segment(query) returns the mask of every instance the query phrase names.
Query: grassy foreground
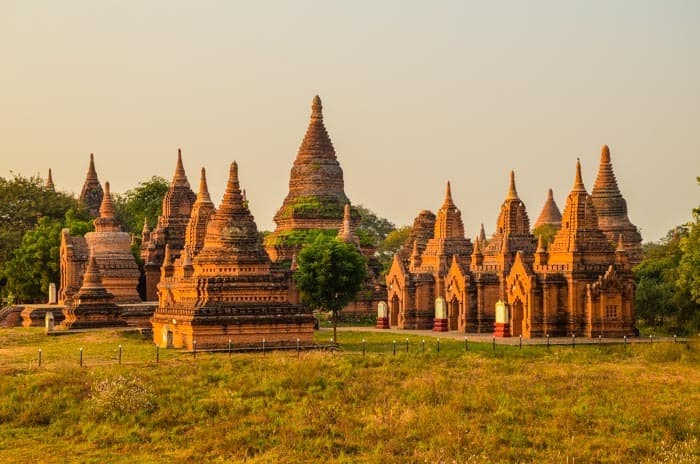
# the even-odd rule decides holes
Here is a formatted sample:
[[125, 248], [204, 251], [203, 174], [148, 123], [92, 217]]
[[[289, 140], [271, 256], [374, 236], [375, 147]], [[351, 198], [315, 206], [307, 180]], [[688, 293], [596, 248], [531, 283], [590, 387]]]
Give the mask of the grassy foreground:
[[[191, 354], [162, 349], [157, 365], [153, 345], [136, 334], [106, 331], [47, 338], [39, 329], [0, 329], [0, 462], [440, 462], [476, 463], [499, 462], [611, 462], [688, 463], [700, 461], [700, 349], [696, 343], [617, 346], [537, 347], [499, 347], [494, 354], [490, 345], [470, 344], [469, 353], [459, 341], [443, 340], [438, 354], [434, 340], [426, 341], [425, 353], [418, 338], [410, 337], [408, 354], [402, 337], [394, 356], [392, 341], [396, 335], [342, 332], [340, 353], [288, 352], [245, 354], [199, 353], [195, 362]], [[117, 364], [119, 343], [123, 346], [123, 365]], [[84, 347], [84, 368], [78, 365], [80, 347]], [[42, 348], [42, 367], [37, 366], [38, 348]], [[362, 355], [362, 339], [367, 339], [367, 356]], [[328, 333], [320, 332], [319, 340], [327, 341]]]

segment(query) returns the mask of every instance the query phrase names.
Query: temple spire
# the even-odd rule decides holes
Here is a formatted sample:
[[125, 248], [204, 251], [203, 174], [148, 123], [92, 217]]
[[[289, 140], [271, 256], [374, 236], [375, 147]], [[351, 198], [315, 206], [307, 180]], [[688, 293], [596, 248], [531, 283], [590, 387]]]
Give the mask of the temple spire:
[[576, 168], [576, 172], [574, 185], [572, 189], [572, 191], [579, 192], [586, 192], [585, 187], [582, 180], [580, 160], [577, 158]]
[[511, 170], [510, 173], [510, 181], [508, 194], [506, 198], [506, 200], [515, 200], [519, 199], [515, 183], [515, 175], [513, 170]]
[[228, 211], [240, 210], [245, 209], [238, 176], [238, 165], [236, 161], [231, 163], [229, 173], [229, 177], [220, 210], [224, 213]]
[[111, 197], [110, 190], [110, 186], [109, 182], [105, 182], [104, 193], [102, 202], [99, 210], [100, 218], [115, 218], [115, 209], [114, 204]]
[[616, 250], [616, 252], [626, 252], [622, 233], [618, 235], [618, 240]]
[[89, 181], [96, 181], [98, 180], [94, 162], [94, 154], [90, 152], [90, 157], [89, 166], [86, 178], [86, 182]]
[[486, 236], [485, 229], [483, 223], [481, 223], [478, 238], [481, 243], [482, 241], [482, 244], [486, 243]]
[[150, 230], [147, 217], [144, 217], [144, 222], [142, 230], [142, 236], [147, 236], [145, 235], [150, 234]]
[[206, 176], [206, 170], [202, 166], [201, 171], [199, 189], [196, 201], [200, 203], [206, 202], [207, 204], [212, 202], [209, 194]]
[[91, 252], [88, 262], [81, 287], [81, 289], [99, 289], [103, 288], [102, 276], [97, 262], [95, 256]]
[[322, 103], [320, 97], [317, 95], [315, 95], [312, 101], [312, 111], [311, 118], [314, 119], [322, 120], [323, 119], [322, 108]]
[[189, 183], [187, 179], [182, 159], [181, 149], [178, 147], [178, 157], [175, 171], [174, 176], [172, 181], [172, 185], [181, 185], [189, 187]]
[[452, 198], [450, 181], [447, 181], [446, 188], [445, 198], [443, 203], [442, 208], [451, 207], [455, 207], [455, 205]]
[[50, 167], [48, 171], [48, 176], [46, 181], [46, 185], [45, 186], [47, 190], [55, 191], [55, 188], [52, 176], [52, 171]]
[[355, 234], [353, 230], [351, 219], [351, 211], [350, 204], [346, 203], [344, 207], [344, 216], [342, 224], [338, 234], [338, 238], [347, 243], [352, 243], [359, 247], [359, 238]]

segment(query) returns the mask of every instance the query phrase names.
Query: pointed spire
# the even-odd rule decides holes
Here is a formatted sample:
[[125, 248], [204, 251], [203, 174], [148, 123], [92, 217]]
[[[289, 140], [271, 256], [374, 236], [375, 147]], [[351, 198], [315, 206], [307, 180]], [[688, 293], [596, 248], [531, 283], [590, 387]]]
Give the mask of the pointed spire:
[[443, 203], [442, 208], [450, 207], [454, 208], [456, 206], [455, 205], [452, 198], [450, 181], [447, 181], [446, 188], [445, 198]]
[[90, 155], [90, 159], [89, 166], [86, 178], [86, 183], [87, 181], [88, 180], [93, 180], [97, 181], [97, 175], [94, 162], [94, 155], [92, 152]]
[[608, 163], [612, 162], [611, 161], [610, 152], [609, 148], [606, 144], [602, 146], [601, 153], [601, 164]]
[[513, 170], [511, 170], [510, 173], [510, 179], [509, 190], [507, 195], [506, 200], [517, 200], [519, 199], [515, 184], [515, 175]]
[[321, 120], [323, 119], [322, 108], [322, 103], [320, 97], [317, 95], [315, 95], [312, 101], [312, 111], [311, 118], [313, 119], [317, 119]]
[[351, 211], [350, 204], [346, 203], [344, 207], [344, 213], [343, 222], [338, 234], [338, 237], [342, 240], [347, 243], [352, 243], [359, 246], [359, 239], [354, 233], [351, 220]]
[[192, 260], [192, 258], [188, 249], [186, 247], [183, 251], [184, 255], [182, 263], [183, 267], [190, 267], [193, 265]]
[[47, 190], [55, 191], [55, 188], [52, 176], [52, 171], [50, 167], [48, 171], [48, 176], [46, 181], [46, 185], [45, 186]]
[[111, 197], [110, 190], [110, 186], [109, 182], [105, 182], [104, 193], [101, 205], [99, 210], [100, 218], [115, 218], [115, 209], [114, 204]]
[[234, 211], [246, 209], [243, 200], [238, 175], [238, 165], [236, 161], [233, 161], [230, 166], [229, 177], [223, 199], [220, 208], [221, 214], [226, 214]]
[[297, 258], [296, 252], [293, 252], [291, 260], [290, 269], [291, 271], [295, 271], [298, 269]]
[[208, 189], [207, 181], [206, 176], [206, 170], [202, 166], [201, 171], [199, 189], [196, 201], [199, 203], [212, 203]]
[[572, 192], [586, 192], [585, 187], [582, 180], [580, 160], [577, 158], [576, 168], [576, 172], [574, 185], [572, 189]]
[[482, 224], [481, 222], [478, 238], [478, 240], [483, 243], [482, 244], [486, 243], [486, 235], [483, 222]]
[[186, 175], [182, 159], [181, 149], [178, 147], [178, 155], [176, 167], [172, 182], [171, 183], [172, 186], [185, 186], [189, 187], [189, 183]]
[[144, 224], [142, 230], [142, 236], [145, 236], [150, 233], [150, 230], [147, 217], [144, 217]]

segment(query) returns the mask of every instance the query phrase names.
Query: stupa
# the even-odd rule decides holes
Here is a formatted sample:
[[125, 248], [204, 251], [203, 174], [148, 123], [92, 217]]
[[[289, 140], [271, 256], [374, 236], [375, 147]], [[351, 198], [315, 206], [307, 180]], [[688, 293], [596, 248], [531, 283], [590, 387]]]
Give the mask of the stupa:
[[612, 166], [609, 147], [605, 144], [601, 150], [600, 164], [596, 180], [591, 195], [597, 213], [599, 226], [610, 242], [616, 244], [620, 235], [629, 255], [630, 261], [633, 266], [642, 261], [642, 238], [636, 226], [632, 224], [628, 216], [627, 204], [619, 189]]
[[543, 225], [551, 225], [558, 229], [561, 225], [562, 215], [554, 199], [552, 189], [550, 188], [547, 193], [547, 197], [540, 214], [534, 225], [535, 229]]
[[89, 260], [80, 290], [75, 295], [71, 304], [63, 308], [64, 320], [60, 326], [69, 329], [76, 329], [127, 326], [126, 322], [120, 318], [121, 309], [114, 302], [114, 295], [107, 291], [103, 284], [100, 269], [95, 256], [91, 256]]
[[[154, 342], [162, 346], [193, 348], [211, 349], [228, 347], [229, 340], [235, 346], [260, 345], [264, 339], [268, 346], [295, 344], [297, 339], [304, 343], [311, 343], [313, 335], [314, 319], [310, 311], [298, 304], [298, 297], [292, 283], [292, 271], [273, 266], [259, 239], [257, 227], [241, 192], [238, 177], [238, 165], [234, 162], [231, 166], [226, 190], [220, 207], [211, 214], [201, 247], [198, 253], [198, 212], [202, 207], [193, 209], [183, 254], [178, 258], [172, 260], [169, 245], [166, 249], [159, 285], [159, 305], [152, 319]], [[200, 187], [200, 200], [206, 201], [205, 188]]]

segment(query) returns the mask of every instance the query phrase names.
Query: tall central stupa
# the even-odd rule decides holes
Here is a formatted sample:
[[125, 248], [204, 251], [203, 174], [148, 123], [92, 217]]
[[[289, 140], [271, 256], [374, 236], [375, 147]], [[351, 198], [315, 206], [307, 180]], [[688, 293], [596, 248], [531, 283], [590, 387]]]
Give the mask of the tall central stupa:
[[[316, 95], [312, 102], [312, 110], [309, 125], [291, 170], [288, 193], [282, 205], [273, 218], [277, 226], [274, 232], [265, 239], [266, 250], [274, 262], [291, 261], [293, 255], [302, 245], [304, 232], [320, 229], [338, 231], [343, 223], [344, 209], [349, 200], [344, 191], [343, 171], [337, 159], [334, 148], [324, 124], [321, 99]], [[350, 214], [353, 227], [359, 222], [359, 214], [352, 208]]]

